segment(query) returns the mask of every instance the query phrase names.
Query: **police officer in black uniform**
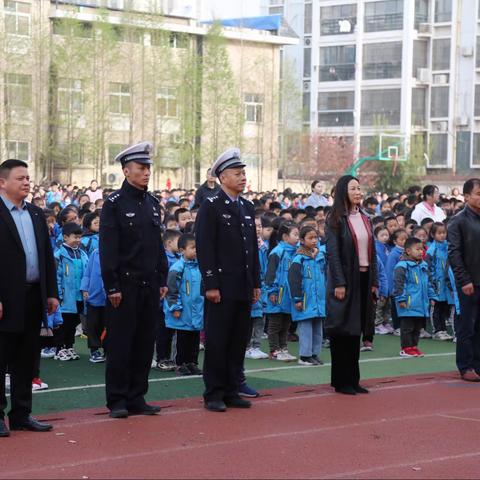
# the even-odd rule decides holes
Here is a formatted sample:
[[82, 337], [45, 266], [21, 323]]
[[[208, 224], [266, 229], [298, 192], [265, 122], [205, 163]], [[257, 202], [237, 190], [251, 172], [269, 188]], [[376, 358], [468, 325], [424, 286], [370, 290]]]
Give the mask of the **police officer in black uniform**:
[[160, 206], [158, 200], [147, 191], [152, 163], [150, 156], [152, 145], [146, 141], [128, 148], [120, 153], [115, 160], [121, 162], [125, 179], [120, 190], [110, 195], [102, 208], [100, 232], [100, 257], [103, 281], [108, 297], [106, 312], [106, 390], [107, 404], [112, 418], [125, 418], [130, 414], [152, 415], [158, 413], [161, 408], [148, 405], [144, 399], [148, 389], [148, 377], [154, 350], [154, 333], [160, 298], [166, 295], [167, 261], [161, 236]]
[[246, 185], [245, 167], [240, 158], [240, 151], [235, 148], [228, 150], [218, 157], [212, 168], [212, 175], [217, 176], [221, 183], [221, 190], [218, 195], [204, 201], [197, 216], [196, 227], [197, 255], [205, 292], [205, 324], [206, 342], [203, 375], [205, 386], [204, 399], [206, 409], [217, 412], [224, 412], [228, 407], [249, 408], [252, 404], [238, 396], [245, 352], [251, 329], [251, 304], [260, 298], [260, 270], [253, 204], [240, 196]]

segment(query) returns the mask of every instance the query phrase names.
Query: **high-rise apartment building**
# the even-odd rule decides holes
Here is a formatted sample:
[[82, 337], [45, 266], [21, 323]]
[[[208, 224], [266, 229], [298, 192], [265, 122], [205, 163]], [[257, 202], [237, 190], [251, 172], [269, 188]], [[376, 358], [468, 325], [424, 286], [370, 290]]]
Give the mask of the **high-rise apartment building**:
[[294, 66], [297, 83], [303, 94], [304, 126], [312, 132], [347, 138], [353, 142], [357, 158], [367, 151], [375, 135], [382, 131], [404, 135], [408, 143], [413, 135], [421, 136], [425, 146], [425, 160], [429, 175], [446, 182], [454, 175], [463, 176], [472, 174], [480, 165], [480, 0], [262, 0], [262, 14], [281, 14], [301, 39], [299, 46], [287, 46], [283, 48], [284, 59]]

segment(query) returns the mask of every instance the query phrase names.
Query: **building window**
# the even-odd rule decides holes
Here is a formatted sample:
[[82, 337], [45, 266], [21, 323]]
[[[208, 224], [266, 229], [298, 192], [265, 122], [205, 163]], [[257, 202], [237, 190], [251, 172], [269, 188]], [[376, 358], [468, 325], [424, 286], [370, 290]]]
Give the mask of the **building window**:
[[431, 134], [430, 137], [430, 166], [448, 166], [448, 134]]
[[357, 20], [357, 4], [348, 4], [346, 5], [340, 5], [324, 7], [321, 7], [320, 12], [321, 12], [320, 31], [321, 35], [326, 35], [349, 34], [354, 33]]
[[263, 120], [263, 113], [264, 99], [263, 95], [255, 94], [245, 94], [244, 99], [245, 122], [261, 124]]
[[449, 87], [447, 86], [445, 87], [432, 87], [431, 92], [431, 111], [430, 113], [432, 118], [448, 118], [449, 112]]
[[475, 167], [480, 167], [480, 133], [474, 133], [473, 138], [473, 143], [472, 162], [472, 166]]
[[383, 42], [385, 43], [371, 44], [364, 45], [363, 62], [363, 76], [364, 80], [373, 79], [401, 78], [402, 50], [402, 42]]
[[31, 21], [30, 4], [24, 2], [9, 0], [4, 0], [5, 22], [5, 29], [6, 33], [15, 35], [26, 36], [30, 36], [30, 27]]
[[480, 36], [478, 36], [476, 42], [476, 68], [479, 69], [480, 67]]
[[29, 143], [20, 141], [6, 141], [7, 158], [21, 160], [27, 162], [30, 160], [29, 149]]
[[177, 118], [178, 116], [178, 106], [177, 89], [172, 87], [162, 87], [158, 89], [156, 97], [157, 107], [157, 115], [162, 116], [160, 117]]
[[84, 91], [82, 85], [82, 80], [74, 79], [64, 79], [59, 79], [58, 90], [58, 109], [59, 113], [78, 114], [83, 113], [84, 107]]
[[58, 155], [58, 159], [59, 164], [64, 165], [85, 165], [86, 163], [84, 153], [84, 143], [69, 143], [67, 144], [58, 144], [56, 151]]
[[30, 75], [20, 74], [11, 74], [7, 73], [5, 76], [5, 93], [6, 103], [9, 108], [17, 108], [32, 109], [32, 81]]
[[324, 47], [320, 48], [320, 57], [319, 80], [322, 81], [340, 81], [355, 80], [355, 56], [356, 54], [355, 45], [348, 45], [346, 46], [340, 46]]
[[304, 48], [304, 53], [303, 74], [304, 78], [310, 78], [311, 76], [311, 48]]
[[310, 122], [310, 92], [304, 92], [303, 95], [303, 120], [306, 124]]
[[412, 91], [412, 126], [419, 126], [423, 127], [426, 126], [426, 94], [427, 90], [424, 88], [414, 88]]
[[365, 4], [365, 32], [372, 32], [392, 30], [399, 30], [403, 29], [403, 6], [404, 0], [383, 0], [371, 2]]
[[311, 34], [312, 32], [312, 4], [310, 3], [305, 3], [304, 8], [304, 34]]
[[474, 116], [476, 117], [480, 117], [480, 85], [475, 85], [475, 92], [474, 111]]
[[428, 23], [429, 19], [429, 0], [415, 0], [415, 14], [414, 27], [418, 30], [420, 23]]
[[377, 89], [373, 90], [362, 90], [362, 103], [361, 122], [363, 126], [370, 126], [379, 125], [383, 126], [396, 125], [400, 125], [401, 97], [401, 89]]
[[419, 40], [415, 40], [413, 50], [413, 76], [417, 77], [419, 67], [420, 68], [428, 68], [428, 46], [429, 48], [428, 42]]
[[435, 23], [451, 22], [452, 14], [452, 0], [435, 0], [435, 10], [434, 19]]
[[273, 7], [269, 7], [269, 15], [283, 15], [284, 13], [284, 7], [282, 6], [275, 6]]
[[131, 91], [130, 84], [126, 83], [110, 82], [109, 87], [109, 109], [110, 113], [115, 114], [122, 114], [126, 115], [130, 114], [131, 110]]
[[52, 30], [54, 34], [64, 36], [72, 36], [82, 38], [92, 38], [94, 33], [93, 24], [89, 22], [76, 22], [66, 21], [62, 19], [52, 19]]
[[432, 49], [432, 71], [449, 70], [450, 66], [450, 39], [434, 39]]
[[114, 26], [113, 29], [115, 33], [117, 41], [130, 43], [134, 43], [143, 44], [143, 31], [139, 29], [135, 28], [126, 27], [118, 26]]
[[108, 147], [108, 165], [112, 165], [111, 166], [115, 165], [115, 158], [120, 152], [126, 148], [126, 146], [122, 144], [109, 144]]
[[354, 122], [353, 114], [354, 106], [354, 91], [346, 91], [342, 92], [323, 92], [318, 94], [318, 127], [334, 127], [353, 126]]

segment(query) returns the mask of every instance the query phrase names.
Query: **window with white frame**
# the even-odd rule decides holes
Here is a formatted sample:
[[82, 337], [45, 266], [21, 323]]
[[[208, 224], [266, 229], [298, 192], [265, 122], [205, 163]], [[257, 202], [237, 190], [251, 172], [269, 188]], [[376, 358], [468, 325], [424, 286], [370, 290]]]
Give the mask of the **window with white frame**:
[[400, 78], [402, 68], [402, 42], [382, 42], [384, 43], [364, 44], [363, 61], [363, 77], [365, 80], [372, 79], [377, 79]]
[[476, 117], [480, 117], [480, 85], [475, 85], [475, 90], [474, 109], [474, 116]]
[[471, 163], [473, 167], [480, 167], [480, 133], [474, 133], [473, 138], [472, 160]]
[[157, 115], [162, 117], [173, 118], [178, 117], [178, 106], [177, 89], [173, 87], [162, 87], [157, 90], [156, 98], [157, 110]]
[[476, 40], [476, 68], [479, 69], [480, 69], [480, 36], [478, 36]]
[[29, 143], [24, 141], [7, 141], [6, 144], [7, 158], [16, 159], [28, 162], [30, 159], [29, 147]]
[[442, 167], [448, 166], [448, 133], [444, 133], [440, 134], [430, 134], [430, 149], [429, 166], [433, 166]]
[[449, 38], [445, 39], [434, 39], [432, 46], [432, 70], [435, 71], [450, 70], [450, 53], [451, 43]]
[[429, 45], [427, 41], [418, 40], [414, 40], [413, 47], [413, 74], [415, 78], [418, 73], [418, 68], [428, 68], [428, 49]]
[[426, 110], [427, 88], [412, 88], [412, 126], [426, 126]]
[[363, 126], [372, 126], [379, 124], [387, 126], [400, 124], [401, 102], [401, 89], [374, 89], [372, 90], [362, 90], [362, 97], [361, 122]]
[[259, 94], [244, 94], [244, 103], [245, 121], [251, 123], [262, 123], [263, 119], [264, 96]]
[[392, 30], [399, 30], [403, 29], [403, 12], [404, 0], [383, 0], [381, 1], [372, 1], [365, 4], [365, 20], [364, 24], [365, 28], [365, 32], [372, 32]]
[[435, 23], [451, 22], [452, 16], [452, 0], [435, 0], [435, 4], [434, 19]]
[[25, 2], [10, 0], [4, 0], [5, 24], [5, 30], [7, 34], [10, 34], [22, 36], [30, 36], [31, 26], [31, 5]]
[[429, 0], [415, 0], [415, 18], [414, 23], [415, 29], [418, 29], [421, 23], [428, 23], [429, 19]]
[[58, 109], [59, 113], [76, 114], [81, 114], [84, 110], [84, 93], [82, 80], [78, 79], [74, 79], [60, 78], [58, 85]]
[[449, 112], [449, 86], [444, 86], [440, 87], [431, 87], [431, 107], [430, 114], [432, 118], [448, 118]]
[[356, 49], [355, 45], [343, 45], [341, 46], [332, 46], [320, 48], [320, 56], [319, 79], [321, 81], [346, 81], [355, 79], [355, 65]]
[[17, 108], [28, 109], [32, 109], [32, 80], [31, 75], [9, 73], [5, 73], [5, 96], [7, 107], [15, 109]]
[[57, 145], [56, 151], [58, 156], [58, 160], [60, 164], [67, 165], [85, 165], [86, 161], [84, 153], [84, 144], [75, 142], [73, 143], [62, 143]]
[[130, 114], [131, 110], [131, 88], [129, 83], [110, 82], [109, 87], [109, 112], [113, 114], [121, 114], [126, 115]]
[[339, 92], [323, 92], [318, 95], [318, 127], [334, 127], [353, 126], [354, 122], [353, 112], [354, 110], [354, 91], [343, 91]]
[[311, 52], [311, 48], [307, 47], [309, 48], [304, 48], [304, 55], [303, 70], [303, 74], [304, 78], [310, 78], [311, 76], [311, 56], [312, 58]]
[[305, 3], [304, 8], [304, 34], [311, 34], [312, 32], [312, 3]]
[[346, 4], [344, 5], [337, 5], [321, 7], [320, 12], [320, 35], [326, 35], [351, 34], [354, 32], [357, 21], [357, 4]]

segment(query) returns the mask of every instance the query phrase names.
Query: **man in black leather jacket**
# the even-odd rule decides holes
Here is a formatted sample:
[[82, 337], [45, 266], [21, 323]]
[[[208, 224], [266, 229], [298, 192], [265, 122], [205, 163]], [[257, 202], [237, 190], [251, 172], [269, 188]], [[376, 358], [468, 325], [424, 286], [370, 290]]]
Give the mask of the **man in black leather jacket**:
[[462, 380], [480, 382], [480, 178], [472, 178], [465, 183], [463, 188], [466, 204], [465, 208], [452, 219], [448, 226], [449, 259], [454, 275], [460, 303], [460, 314], [458, 319], [455, 323], [455, 327], [457, 339], [456, 361]]

